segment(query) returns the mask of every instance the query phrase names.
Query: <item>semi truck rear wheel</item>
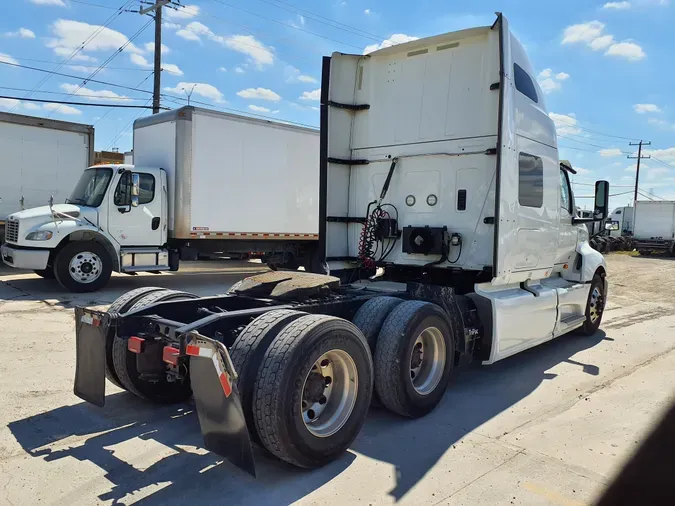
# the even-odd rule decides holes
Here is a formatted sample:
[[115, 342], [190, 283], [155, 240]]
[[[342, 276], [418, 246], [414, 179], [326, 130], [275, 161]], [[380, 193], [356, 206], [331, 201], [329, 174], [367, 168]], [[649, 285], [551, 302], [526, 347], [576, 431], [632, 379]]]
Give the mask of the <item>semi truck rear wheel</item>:
[[112, 260], [104, 246], [94, 241], [80, 241], [67, 244], [58, 254], [54, 262], [54, 271], [57, 281], [65, 288], [71, 291], [80, 293], [97, 291], [106, 285], [112, 272]]
[[[157, 287], [140, 287], [126, 293], [115, 300], [108, 308], [108, 312], [124, 313], [128, 311], [139, 299], [152, 292], [163, 290], [163, 288]], [[106, 359], [105, 374], [107, 379], [112, 383], [120, 388], [125, 389], [119, 380], [115, 371], [113, 361], [112, 355], [114, 336], [106, 335]]]
[[372, 298], [360, 307], [352, 321], [363, 333], [371, 349], [371, 353], [375, 353], [377, 337], [385, 320], [395, 307], [404, 302], [403, 300], [395, 297], [382, 296]]
[[271, 343], [260, 365], [253, 398], [256, 430], [264, 446], [275, 456], [298, 467], [313, 468], [327, 464], [343, 453], [357, 436], [365, 420], [372, 395], [373, 369], [370, 351], [364, 336], [352, 323], [339, 318], [323, 315], [307, 315], [299, 318], [284, 328]]
[[374, 360], [376, 393], [383, 405], [392, 411], [406, 417], [415, 418], [423, 416], [433, 410], [441, 400], [447, 387], [454, 364], [454, 339], [444, 311], [436, 304], [420, 301], [406, 301], [399, 305], [386, 319], [378, 336]]
[[[151, 382], [141, 378], [137, 367], [136, 354], [128, 350], [128, 340], [116, 336], [113, 341], [112, 354], [114, 370], [120, 382], [125, 389], [139, 397], [159, 403], [172, 403], [184, 401], [190, 397], [191, 391], [189, 380], [186, 373], [184, 380], [171, 382], [167, 381], [165, 376]], [[138, 310], [155, 303], [172, 300], [191, 299], [197, 298], [195, 294], [173, 290], [165, 289], [149, 293], [137, 300], [127, 311], [133, 311]]]
[[246, 422], [254, 442], [260, 446], [263, 446], [257, 433], [253, 413], [253, 393], [260, 364], [269, 345], [283, 328], [306, 313], [292, 310], [276, 310], [265, 313], [253, 320], [239, 335], [229, 351], [234, 368], [238, 375], [237, 383]]

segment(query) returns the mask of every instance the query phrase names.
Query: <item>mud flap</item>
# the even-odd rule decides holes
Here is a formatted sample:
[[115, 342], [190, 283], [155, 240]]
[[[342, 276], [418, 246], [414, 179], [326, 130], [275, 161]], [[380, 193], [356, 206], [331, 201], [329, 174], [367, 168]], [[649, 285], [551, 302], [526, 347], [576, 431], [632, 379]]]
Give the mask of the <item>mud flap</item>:
[[76, 306], [75, 310], [76, 330], [76, 369], [74, 387], [74, 394], [84, 400], [101, 407], [105, 405], [105, 378], [106, 354], [105, 343], [106, 333], [109, 326], [109, 316], [105, 313]]
[[224, 457], [234, 465], [254, 476], [256, 475], [255, 464], [249, 432], [246, 423], [236, 382], [236, 375], [226, 348], [219, 342], [195, 333], [191, 333], [186, 349], [190, 359], [190, 375], [192, 388], [206, 449]]

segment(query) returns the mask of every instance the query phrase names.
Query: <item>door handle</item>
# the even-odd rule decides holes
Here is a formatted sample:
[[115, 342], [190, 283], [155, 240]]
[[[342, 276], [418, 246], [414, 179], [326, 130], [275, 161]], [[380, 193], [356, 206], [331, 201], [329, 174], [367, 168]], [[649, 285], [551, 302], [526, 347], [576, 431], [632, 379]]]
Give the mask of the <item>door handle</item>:
[[152, 230], [156, 230], [159, 228], [160, 222], [160, 217], [153, 217], [151, 223]]
[[131, 209], [126, 207], [118, 207], [118, 211], [122, 214], [129, 212], [130, 212]]

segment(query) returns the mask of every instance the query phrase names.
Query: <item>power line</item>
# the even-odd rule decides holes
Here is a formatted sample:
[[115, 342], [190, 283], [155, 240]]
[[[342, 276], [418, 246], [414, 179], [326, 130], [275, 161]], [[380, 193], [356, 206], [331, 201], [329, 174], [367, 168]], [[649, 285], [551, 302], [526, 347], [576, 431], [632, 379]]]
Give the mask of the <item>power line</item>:
[[[94, 121], [93, 125], [95, 126], [102, 120], [112, 111], [114, 110], [114, 108], [110, 108], [100, 117], [95, 121]], [[140, 81], [140, 82], [136, 87], [138, 90], [152, 75], [153, 74], [148, 74], [144, 79]]]
[[[575, 185], [586, 186], [595, 186], [595, 183], [584, 183], [571, 181], [571, 184]], [[611, 185], [609, 186], [614, 187], [633, 188], [633, 185]]]
[[554, 119], [554, 122], [558, 122], [566, 124], [579, 129], [584, 130], [598, 134], [603, 136], [632, 141], [638, 139], [633, 137], [624, 137], [606, 133], [586, 127], [582, 126], [578, 124], [578, 120], [574, 120], [576, 122], [566, 121], [560, 118]]
[[122, 89], [126, 89], [134, 91], [138, 91], [146, 93], [152, 93], [151, 91], [141, 90], [127, 86], [108, 82], [106, 81], [97, 80], [69, 74], [61, 73], [44, 69], [18, 64], [13, 63], [5, 61], [0, 61], [0, 64], [37, 71], [54, 75], [71, 78], [73, 79], [84, 80], [86, 79], [88, 82], [107, 85], [117, 87]]
[[[128, 97], [123, 96], [115, 97], [104, 97], [100, 95], [90, 94], [82, 94], [78, 93], [77, 96], [80, 97], [93, 98], [104, 99], [108, 99], [118, 101], [126, 101], [141, 100], [145, 100], [144, 98]], [[70, 93], [66, 92], [61, 92], [47, 91], [41, 90], [36, 93], [50, 94], [55, 95], [65, 95], [70, 96]], [[20, 88], [0, 86], [0, 89], [15, 91], [25, 92], [30, 90], [24, 88]]]
[[28, 102], [51, 103], [65, 105], [71, 105], [90, 106], [99, 107], [122, 108], [132, 108], [136, 109], [139, 108], [148, 109], [149, 107], [139, 105], [125, 104], [117, 104], [101, 103], [85, 102], [63, 101], [17, 97], [15, 96], [8, 96], [0, 95], [0, 99], [8, 99]]
[[[113, 147], [119, 138], [128, 128], [131, 124], [143, 114], [143, 110], [141, 112], [129, 121], [113, 138], [106, 148], [108, 150]], [[148, 106], [152, 99], [152, 98], [147, 100], [144, 107], [152, 109], [154, 106]]]
[[[150, 69], [146, 69], [134, 67], [116, 67], [106, 66], [106, 70], [117, 70], [132, 71], [149, 72], [153, 71]], [[61, 63], [49, 60], [42, 60], [38, 59], [26, 58], [18, 56], [14, 56], [17, 60], [24, 61], [49, 64], [57, 64]], [[95, 65], [79, 63], [71, 65], [81, 67], [88, 68], [96, 68], [99, 66]]]
[[[586, 142], [582, 141], [560, 134], [558, 134], [558, 137], [573, 141], [582, 144], [603, 149], [607, 149], [609, 147]], [[623, 151], [620, 153], [625, 154], [630, 153], [628, 152], [623, 152]]]
[[[610, 194], [609, 197], [621, 196], [623, 195], [630, 194], [633, 192], [631, 191], [627, 191], [625, 192], [613, 194]], [[594, 196], [576, 196], [573, 198], [577, 199], [581, 199], [584, 198], [593, 199], [596, 197]]]

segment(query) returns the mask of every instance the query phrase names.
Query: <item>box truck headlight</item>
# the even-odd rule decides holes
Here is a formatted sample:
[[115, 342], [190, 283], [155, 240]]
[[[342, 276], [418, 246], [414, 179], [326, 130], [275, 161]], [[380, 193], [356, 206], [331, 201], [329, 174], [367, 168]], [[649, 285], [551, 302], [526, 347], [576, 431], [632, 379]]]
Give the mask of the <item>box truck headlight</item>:
[[51, 231], [45, 230], [41, 230], [37, 231], [31, 232], [26, 236], [26, 240], [39, 241], [45, 241], [51, 239], [53, 234]]

